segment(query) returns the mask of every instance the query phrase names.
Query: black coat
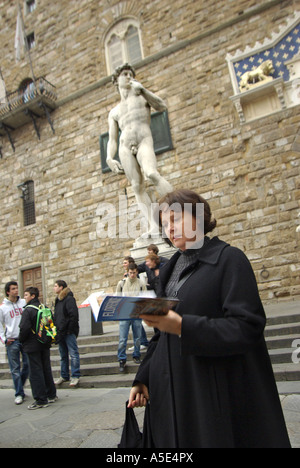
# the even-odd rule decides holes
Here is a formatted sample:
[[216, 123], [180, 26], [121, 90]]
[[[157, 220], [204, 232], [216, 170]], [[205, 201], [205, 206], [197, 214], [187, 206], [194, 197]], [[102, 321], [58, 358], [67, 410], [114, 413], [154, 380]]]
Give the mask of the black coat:
[[69, 334], [73, 334], [77, 337], [79, 333], [79, 316], [77, 304], [73, 294], [69, 288], [64, 288], [56, 299], [55, 304], [54, 322], [57, 329], [57, 335], [56, 342], [58, 343], [62, 337]]
[[39, 352], [46, 348], [50, 348], [52, 344], [42, 344], [39, 340], [38, 342], [37, 336], [34, 332], [36, 331], [36, 325], [38, 310], [30, 306], [32, 305], [36, 307], [39, 307], [41, 303], [38, 299], [34, 299], [30, 301], [24, 309], [19, 327], [20, 327], [20, 332], [19, 339], [23, 346], [24, 352], [29, 353]]
[[[158, 333], [151, 342], [146, 356], [136, 376], [136, 380], [148, 386], [150, 395], [152, 437], [156, 448], [285, 447], [290, 446], [276, 385], [263, 334], [266, 321], [264, 310], [260, 300], [254, 273], [246, 256], [238, 249], [232, 247], [215, 237], [199, 251], [198, 260], [182, 274], [182, 278], [190, 269], [195, 271], [178, 291], [179, 305], [176, 311], [183, 317], [181, 337], [165, 333]], [[176, 253], [160, 273], [161, 285], [164, 290], [180, 254]]]

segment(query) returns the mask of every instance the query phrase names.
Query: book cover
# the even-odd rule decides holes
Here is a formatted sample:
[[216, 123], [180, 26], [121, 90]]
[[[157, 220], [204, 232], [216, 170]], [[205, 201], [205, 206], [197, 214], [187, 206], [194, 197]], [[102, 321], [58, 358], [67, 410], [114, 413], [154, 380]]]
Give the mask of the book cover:
[[139, 297], [105, 296], [101, 304], [97, 320], [98, 322], [109, 321], [129, 320], [138, 319], [142, 314], [155, 315], [165, 315], [177, 305], [179, 301], [175, 299]]

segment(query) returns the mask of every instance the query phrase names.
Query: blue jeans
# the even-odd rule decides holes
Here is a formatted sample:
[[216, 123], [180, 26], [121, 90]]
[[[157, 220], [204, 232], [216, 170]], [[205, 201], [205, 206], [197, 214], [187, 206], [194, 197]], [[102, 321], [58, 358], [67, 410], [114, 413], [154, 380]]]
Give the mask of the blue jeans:
[[128, 337], [130, 326], [132, 327], [134, 346], [133, 357], [139, 359], [141, 355], [140, 352], [141, 337], [142, 331], [142, 321], [138, 319], [133, 320], [125, 320], [119, 322], [119, 336], [118, 359], [120, 361], [127, 361], [126, 349]]
[[61, 377], [67, 381], [70, 379], [69, 364], [69, 354], [71, 359], [71, 378], [80, 378], [80, 359], [77, 344], [77, 340], [75, 334], [70, 334], [62, 337], [61, 341], [59, 343], [59, 348], [61, 359]]
[[141, 345], [143, 345], [147, 347], [148, 347], [149, 343], [149, 341], [148, 341], [144, 327], [142, 326], [141, 342]]
[[[23, 388], [27, 379], [29, 375], [29, 366], [27, 354], [23, 352], [23, 348], [19, 340], [16, 339], [13, 343], [8, 346], [6, 345], [7, 354], [8, 358], [9, 365], [15, 389], [15, 397], [20, 396], [24, 398], [25, 396], [24, 390]], [[22, 355], [23, 365], [21, 371], [21, 364], [20, 355]]]

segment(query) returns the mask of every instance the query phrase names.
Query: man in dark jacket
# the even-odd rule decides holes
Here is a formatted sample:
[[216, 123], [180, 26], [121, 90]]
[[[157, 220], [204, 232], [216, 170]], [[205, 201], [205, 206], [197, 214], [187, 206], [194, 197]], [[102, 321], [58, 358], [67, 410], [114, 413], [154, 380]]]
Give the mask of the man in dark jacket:
[[62, 383], [70, 380], [69, 365], [69, 354], [71, 358], [71, 378], [70, 387], [75, 387], [78, 385], [80, 377], [80, 360], [77, 343], [77, 339], [79, 332], [79, 317], [77, 304], [73, 294], [64, 280], [59, 280], [55, 282], [54, 291], [57, 296], [55, 303], [55, 309], [54, 320], [57, 330], [57, 336], [56, 341], [59, 345], [59, 349], [61, 358], [61, 377], [54, 383], [57, 385], [61, 385]]
[[50, 350], [51, 344], [43, 344], [39, 342], [35, 333], [38, 310], [34, 307], [39, 307], [40, 305], [38, 288], [30, 287], [25, 290], [24, 297], [27, 304], [24, 310], [20, 324], [20, 332], [19, 339], [23, 346], [24, 350], [27, 354], [30, 366], [30, 381], [33, 397], [35, 401], [32, 405], [28, 406], [28, 410], [33, 410], [47, 407], [49, 403], [53, 403], [57, 400], [56, 389], [53, 379], [50, 360]]

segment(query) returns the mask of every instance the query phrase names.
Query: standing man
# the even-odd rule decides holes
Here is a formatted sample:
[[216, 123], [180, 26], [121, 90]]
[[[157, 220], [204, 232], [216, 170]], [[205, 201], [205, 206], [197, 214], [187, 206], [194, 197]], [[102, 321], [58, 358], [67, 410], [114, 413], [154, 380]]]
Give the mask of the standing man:
[[[133, 360], [136, 364], [140, 364], [141, 360], [140, 359], [141, 356], [140, 349], [142, 333], [142, 321], [138, 318], [133, 320], [123, 320], [119, 321], [119, 339], [118, 354], [119, 368], [120, 372], [124, 372], [127, 360], [126, 349], [130, 325], [132, 330], [134, 344], [133, 351]], [[138, 296], [147, 290], [144, 284], [138, 277], [138, 271], [136, 263], [130, 263], [129, 267], [128, 276], [124, 282], [120, 281], [117, 287], [116, 294], [126, 296]]]
[[[145, 189], [144, 179], [151, 180], [160, 196], [165, 195], [173, 190], [171, 185], [158, 173], [157, 164], [150, 125], [151, 121], [151, 107], [158, 111], [166, 111], [166, 105], [163, 100], [145, 88], [142, 84], [135, 80], [135, 70], [129, 64], [125, 64], [116, 70], [113, 76], [113, 82], [118, 88], [121, 98], [121, 102], [109, 112], [109, 138], [107, 150], [107, 164], [114, 173], [124, 173], [132, 186], [137, 202], [141, 204], [141, 209], [145, 206], [144, 215], [150, 225], [150, 231], [156, 232], [151, 211], [151, 200]], [[119, 128], [121, 132], [119, 147], [119, 155], [121, 163], [114, 159], [117, 153]]]
[[80, 360], [77, 343], [77, 339], [79, 332], [79, 317], [77, 304], [73, 294], [64, 280], [58, 280], [55, 284], [54, 291], [57, 296], [55, 303], [55, 309], [54, 320], [57, 330], [57, 336], [56, 341], [59, 345], [59, 349], [61, 358], [61, 377], [54, 383], [57, 385], [61, 385], [62, 383], [70, 380], [69, 363], [69, 354], [71, 359], [71, 378], [70, 387], [75, 387], [78, 385], [80, 377]]
[[[0, 308], [0, 339], [4, 344], [5, 342], [9, 365], [15, 389], [15, 404], [18, 405], [22, 404], [25, 398], [24, 387], [29, 374], [29, 369], [28, 358], [23, 349], [22, 345], [19, 340], [19, 326], [24, 308], [26, 304], [25, 300], [20, 298], [18, 294], [18, 282], [12, 281], [5, 284], [5, 298]], [[23, 365], [21, 369], [21, 354], [22, 356]]]

